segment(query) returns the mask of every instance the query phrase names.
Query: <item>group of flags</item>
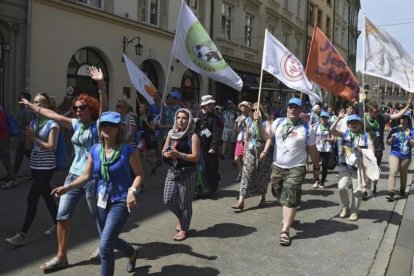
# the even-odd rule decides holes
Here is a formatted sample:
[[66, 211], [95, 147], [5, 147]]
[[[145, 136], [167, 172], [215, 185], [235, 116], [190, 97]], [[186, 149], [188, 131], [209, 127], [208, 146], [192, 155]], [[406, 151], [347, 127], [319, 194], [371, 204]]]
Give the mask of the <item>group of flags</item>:
[[[329, 92], [353, 102], [357, 101], [360, 88], [358, 81], [345, 61], [321, 29], [315, 27], [308, 56], [306, 70], [296, 57], [279, 41], [269, 32], [265, 31], [262, 65], [262, 69], [273, 75], [287, 86], [293, 89], [307, 94], [312, 102], [322, 102], [319, 86]], [[186, 3], [183, 0], [172, 50], [172, 55], [184, 65], [199, 74], [223, 83], [241, 92], [244, 83], [226, 62], [218, 49]], [[384, 31], [377, 27], [365, 17], [365, 35], [364, 52], [365, 56], [363, 69], [364, 73], [383, 78], [399, 84], [402, 88], [410, 92], [414, 92], [414, 60], [404, 49], [401, 44]], [[124, 56], [125, 63], [132, 83], [137, 90], [152, 104], [152, 97], [156, 90], [148, 78], [125, 54]]]

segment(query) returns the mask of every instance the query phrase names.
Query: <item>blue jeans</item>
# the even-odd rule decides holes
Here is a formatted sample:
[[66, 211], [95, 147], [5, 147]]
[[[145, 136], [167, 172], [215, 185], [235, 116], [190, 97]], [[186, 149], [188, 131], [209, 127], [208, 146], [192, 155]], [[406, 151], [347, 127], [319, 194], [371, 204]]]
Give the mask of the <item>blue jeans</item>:
[[105, 209], [98, 207], [97, 210], [97, 222], [99, 230], [101, 234], [100, 245], [101, 271], [101, 275], [114, 275], [114, 265], [115, 261], [114, 256], [114, 249], [116, 249], [123, 252], [126, 256], [131, 257], [134, 252], [134, 248], [128, 243], [118, 237], [129, 215], [126, 204], [125, 202], [116, 202], [112, 203], [108, 202]]
[[[77, 189], [72, 190], [65, 194], [60, 197], [57, 216], [56, 220], [66, 220], [70, 219], [79, 200], [82, 195], [85, 194], [88, 206], [92, 215], [94, 216], [96, 212], [96, 203], [97, 205], [96, 196], [96, 184], [95, 180], [91, 180], [82, 187]], [[68, 185], [74, 181], [78, 176], [74, 174], [69, 173], [65, 180], [64, 185]]]

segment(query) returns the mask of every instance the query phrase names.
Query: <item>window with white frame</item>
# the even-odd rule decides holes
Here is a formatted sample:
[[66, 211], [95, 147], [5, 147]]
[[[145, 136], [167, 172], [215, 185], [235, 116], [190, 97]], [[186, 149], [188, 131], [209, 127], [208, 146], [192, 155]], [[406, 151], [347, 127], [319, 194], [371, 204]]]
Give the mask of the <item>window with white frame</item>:
[[254, 16], [248, 13], [246, 13], [245, 20], [245, 46], [250, 47], [252, 47], [253, 32], [254, 24]]
[[234, 7], [231, 5], [225, 2], [223, 2], [222, 5], [222, 9], [221, 28], [221, 37], [227, 39], [231, 39], [232, 24], [233, 18]]
[[141, 0], [141, 21], [149, 23], [153, 25], [159, 25], [160, 4], [160, 0]]
[[103, 1], [105, 0], [78, 0], [77, 2], [87, 5], [92, 6], [98, 8], [103, 8]]

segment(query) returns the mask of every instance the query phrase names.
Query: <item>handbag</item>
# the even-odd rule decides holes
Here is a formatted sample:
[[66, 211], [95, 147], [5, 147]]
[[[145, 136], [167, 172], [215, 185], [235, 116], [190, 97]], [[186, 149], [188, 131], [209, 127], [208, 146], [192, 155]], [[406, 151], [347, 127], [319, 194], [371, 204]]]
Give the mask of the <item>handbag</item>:
[[336, 147], [332, 147], [331, 150], [328, 161], [327, 162], [327, 168], [328, 170], [332, 170], [335, 169], [336, 166], [338, 161], [338, 157]]

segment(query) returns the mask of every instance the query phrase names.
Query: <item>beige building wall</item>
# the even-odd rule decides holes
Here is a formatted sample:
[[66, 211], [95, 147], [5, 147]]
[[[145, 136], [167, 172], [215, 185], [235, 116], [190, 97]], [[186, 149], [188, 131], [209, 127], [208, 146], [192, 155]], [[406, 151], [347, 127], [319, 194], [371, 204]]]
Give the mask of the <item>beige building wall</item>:
[[[131, 87], [131, 91], [135, 91], [130, 81], [125, 65], [121, 60], [123, 48], [123, 35], [130, 39], [136, 36], [141, 36], [141, 43], [144, 47], [142, 56], [135, 56], [133, 45], [129, 45], [126, 51], [128, 55], [138, 66], [145, 60], [152, 60], [159, 65], [157, 69], [160, 93], [164, 91], [174, 35], [170, 32], [162, 30], [153, 26], [133, 21], [129, 19], [105, 13], [98, 9], [94, 9], [86, 6], [58, 0], [34, 0], [33, 5], [33, 17], [32, 36], [30, 56], [31, 60], [30, 71], [30, 90], [34, 92], [46, 92], [56, 96], [58, 104], [66, 94], [67, 84], [67, 72], [68, 64], [73, 54], [81, 48], [89, 47], [95, 50], [103, 57], [108, 68], [110, 107], [114, 108], [115, 102], [123, 96], [123, 87]], [[172, 87], [180, 87], [182, 77], [186, 69], [173, 59], [167, 88], [167, 92]], [[171, 14], [175, 19], [174, 30], [178, 19], [175, 14], [179, 12], [179, 8], [170, 3]], [[202, 93], [207, 93], [207, 84], [202, 78], [200, 82]], [[130, 103], [135, 104], [135, 93], [131, 93]]]

